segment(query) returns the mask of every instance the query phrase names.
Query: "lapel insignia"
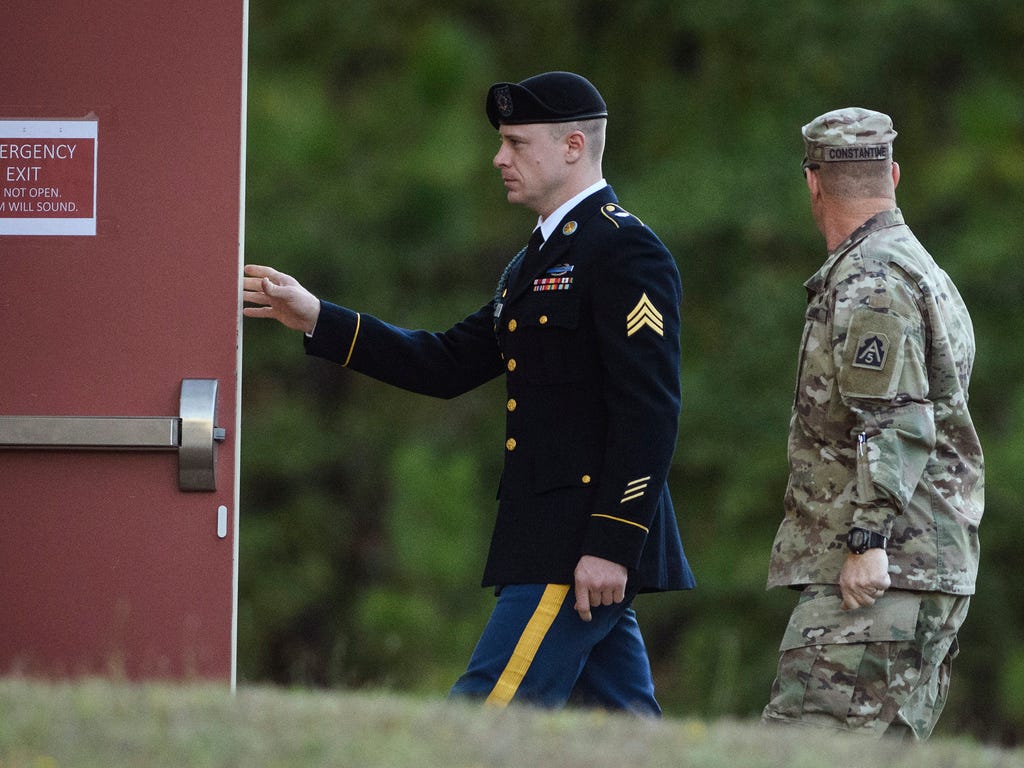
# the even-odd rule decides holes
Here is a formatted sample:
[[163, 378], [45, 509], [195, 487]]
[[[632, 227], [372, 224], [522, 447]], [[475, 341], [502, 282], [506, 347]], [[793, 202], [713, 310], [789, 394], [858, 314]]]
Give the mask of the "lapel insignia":
[[569, 221], [563, 226], [562, 230], [562, 234], [566, 236], [570, 236], [578, 229], [578, 225], [576, 221]]
[[631, 337], [645, 326], [649, 328], [660, 336], [664, 336], [663, 316], [656, 308], [644, 292], [638, 303], [628, 315], [626, 320], [627, 336]]
[[871, 333], [861, 337], [858, 343], [853, 365], [862, 368], [879, 371], [883, 370], [888, 352], [888, 339], [885, 334], [877, 333]]

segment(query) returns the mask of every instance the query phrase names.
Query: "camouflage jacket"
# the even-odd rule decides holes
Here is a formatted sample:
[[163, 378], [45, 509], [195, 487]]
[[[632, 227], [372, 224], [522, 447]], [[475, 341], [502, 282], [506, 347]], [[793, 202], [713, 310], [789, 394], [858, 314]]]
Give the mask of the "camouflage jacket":
[[876, 531], [888, 537], [889, 569], [893, 588], [963, 594], [974, 593], [979, 557], [978, 527], [983, 513], [984, 468], [982, 452], [968, 408], [968, 388], [975, 350], [972, 321], [957, 289], [907, 227], [898, 208], [877, 214], [849, 236], [806, 284], [808, 299], [788, 445], [790, 472], [783, 517], [771, 553], [768, 586], [836, 583], [847, 552], [845, 540], [851, 526]]

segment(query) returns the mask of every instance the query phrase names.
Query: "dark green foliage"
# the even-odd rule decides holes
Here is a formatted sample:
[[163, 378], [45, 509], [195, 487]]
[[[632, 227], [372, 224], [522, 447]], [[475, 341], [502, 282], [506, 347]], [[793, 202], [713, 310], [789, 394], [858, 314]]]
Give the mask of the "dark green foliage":
[[[700, 584], [693, 593], [643, 597], [638, 602], [666, 711], [684, 715], [756, 715], [766, 700], [792, 595], [763, 590], [769, 546], [780, 517], [785, 478], [785, 439], [807, 278], [825, 258], [799, 173], [801, 125], [828, 108], [855, 105], [889, 111], [900, 133], [895, 146], [903, 172], [898, 198], [912, 228], [958, 283], [973, 313], [980, 348], [971, 399], [989, 465], [980, 588], [962, 637], [952, 696], [939, 730], [1015, 742], [1024, 734], [1024, 579], [1018, 566], [1024, 489], [1016, 463], [1024, 457], [1024, 355], [1019, 297], [1024, 293], [1024, 11], [1017, 1], [906, 0], [861, 4], [784, 0], [774, 3], [579, 0], [561, 3], [452, 1], [440, 7], [412, 0], [331, 2], [318, 0], [251, 0], [246, 260], [287, 270], [317, 294], [405, 326], [442, 330], [486, 302], [501, 269], [527, 237], [534, 214], [509, 206], [491, 161], [498, 142], [482, 111], [488, 85], [553, 69], [579, 70], [601, 89], [611, 109], [605, 171], [625, 206], [650, 224], [676, 255], [684, 281], [684, 408], [672, 482], [684, 538]], [[243, 679], [330, 685], [384, 686], [442, 694], [461, 671], [488, 614], [492, 596], [476, 586], [486, 551], [504, 439], [501, 382], [446, 403], [393, 390], [304, 356], [296, 333], [248, 319], [245, 326], [239, 665]]]

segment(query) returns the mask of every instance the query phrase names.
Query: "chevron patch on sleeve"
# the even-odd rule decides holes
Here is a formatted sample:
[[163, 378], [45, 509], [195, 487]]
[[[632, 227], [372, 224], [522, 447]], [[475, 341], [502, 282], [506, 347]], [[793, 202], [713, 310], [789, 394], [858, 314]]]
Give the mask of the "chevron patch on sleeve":
[[645, 327], [649, 328], [660, 336], [664, 336], [664, 330], [663, 315], [658, 311], [645, 292], [637, 304], [628, 315], [626, 320], [627, 334], [630, 337]]

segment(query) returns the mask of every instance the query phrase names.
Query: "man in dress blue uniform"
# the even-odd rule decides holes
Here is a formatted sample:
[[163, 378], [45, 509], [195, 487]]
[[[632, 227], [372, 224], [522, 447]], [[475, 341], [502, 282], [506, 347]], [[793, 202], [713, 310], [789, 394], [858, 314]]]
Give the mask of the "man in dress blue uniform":
[[487, 92], [486, 113], [502, 139], [494, 161], [511, 202], [527, 206], [540, 216], [532, 237], [503, 272], [493, 297], [482, 308], [443, 333], [397, 328], [376, 318], [316, 298], [291, 277], [266, 266], [246, 266], [244, 284], [245, 316], [273, 318], [306, 334], [306, 351], [395, 386], [440, 398], [452, 398], [504, 373], [507, 385], [505, 454], [497, 515], [482, 585], [495, 587], [498, 601], [467, 668], [451, 691], [502, 706], [514, 700], [552, 708], [571, 702], [654, 715], [660, 714], [645, 646], [631, 604], [637, 593], [693, 588], [694, 580], [682, 548], [666, 480], [676, 442], [679, 406], [681, 280], [671, 254], [649, 228], [619, 205], [601, 170], [608, 110], [602, 96], [587, 79], [569, 72], [549, 72], [515, 83], [497, 83]]

